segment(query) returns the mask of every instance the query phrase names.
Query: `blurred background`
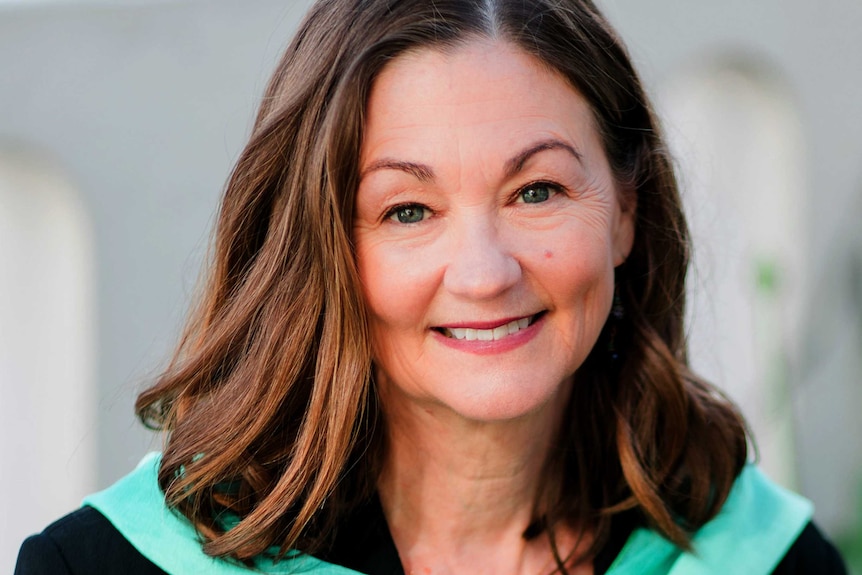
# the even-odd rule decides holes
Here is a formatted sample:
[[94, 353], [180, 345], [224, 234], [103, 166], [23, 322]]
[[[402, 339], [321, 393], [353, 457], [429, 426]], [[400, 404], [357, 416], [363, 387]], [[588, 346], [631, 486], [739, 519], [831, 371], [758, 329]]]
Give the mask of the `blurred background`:
[[[159, 448], [160, 438], [144, 430], [133, 416], [133, 400], [167, 362], [197, 285], [221, 188], [247, 136], [266, 79], [309, 3], [304, 0], [0, 0], [0, 494], [0, 572], [11, 572], [20, 541], [78, 505], [83, 495], [108, 485], [131, 469], [145, 451]], [[695, 242], [695, 267], [690, 279], [689, 332], [693, 366], [739, 402], [756, 436], [761, 464], [775, 479], [814, 500], [817, 520], [862, 575], [862, 227], [862, 6], [858, 0], [726, 0], [722, 2], [607, 0], [599, 2], [621, 33], [659, 109], [679, 167]]]

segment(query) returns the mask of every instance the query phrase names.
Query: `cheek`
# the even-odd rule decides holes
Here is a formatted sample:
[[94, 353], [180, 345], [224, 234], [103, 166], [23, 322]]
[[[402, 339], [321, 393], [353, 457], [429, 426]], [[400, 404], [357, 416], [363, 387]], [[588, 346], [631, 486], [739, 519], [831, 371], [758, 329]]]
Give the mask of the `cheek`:
[[376, 331], [385, 326], [392, 328], [415, 326], [424, 313], [429, 281], [427, 269], [416, 251], [395, 249], [385, 244], [365, 245], [360, 244], [357, 248], [357, 260], [365, 301], [371, 313], [371, 320]]
[[605, 234], [600, 233], [584, 226], [573, 226], [558, 233], [548, 235], [543, 239], [542, 244], [532, 257], [533, 261], [544, 270], [542, 275], [552, 282], [557, 291], [566, 289], [567, 285], [572, 292], [579, 292], [597, 282], [602, 283], [613, 269], [613, 252]]
[[[613, 280], [612, 268], [603, 265], [598, 261], [580, 257], [567, 258], [555, 257], [552, 261], [556, 264], [547, 275], [548, 283], [547, 287], [553, 291], [558, 299], [559, 305], [590, 306], [596, 298], [603, 299], [603, 293], [612, 292]], [[585, 313], [592, 310], [586, 308]]]
[[613, 261], [612, 251], [605, 238], [592, 234], [576, 234], [572, 233], [556, 239], [554, 245], [546, 244], [540, 252], [536, 254], [535, 264], [540, 271], [537, 275], [543, 290], [550, 294], [557, 308], [575, 315], [571, 319], [574, 328], [590, 333], [603, 325], [612, 298], [614, 282]]

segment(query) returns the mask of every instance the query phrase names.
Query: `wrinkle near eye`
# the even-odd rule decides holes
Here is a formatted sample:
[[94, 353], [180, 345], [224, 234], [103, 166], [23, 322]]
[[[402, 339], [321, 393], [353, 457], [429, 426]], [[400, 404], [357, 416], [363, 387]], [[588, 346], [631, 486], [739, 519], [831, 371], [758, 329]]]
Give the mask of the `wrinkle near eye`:
[[[604, 324], [613, 287], [612, 222], [619, 220], [615, 191], [589, 105], [569, 83], [506, 42], [481, 41], [443, 52], [424, 48], [387, 64], [373, 83], [367, 109], [368, 120], [362, 143], [362, 167], [385, 158], [392, 162], [364, 178], [357, 193], [356, 257], [371, 330], [375, 365], [387, 378], [386, 409], [404, 408], [453, 415], [476, 422], [504, 422], [516, 418], [548, 416], [591, 349]], [[466, 340], [458, 345], [432, 327], [486, 325], [511, 318], [542, 315], [532, 334], [504, 351], [478, 351]], [[403, 223], [384, 217], [394, 208], [417, 205], [430, 210], [416, 223]], [[533, 204], [525, 202], [521, 192], [532, 185], [539, 194]]]

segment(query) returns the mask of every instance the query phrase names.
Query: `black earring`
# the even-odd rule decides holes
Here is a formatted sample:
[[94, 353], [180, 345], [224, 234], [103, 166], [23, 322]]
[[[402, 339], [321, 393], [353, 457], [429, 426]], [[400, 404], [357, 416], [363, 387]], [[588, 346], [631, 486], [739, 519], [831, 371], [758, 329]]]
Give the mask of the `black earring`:
[[617, 344], [616, 339], [619, 322], [624, 318], [624, 307], [617, 291], [615, 289], [612, 306], [608, 320], [608, 342], [607, 347], [608, 355], [612, 362], [619, 361], [619, 353], [617, 349]]

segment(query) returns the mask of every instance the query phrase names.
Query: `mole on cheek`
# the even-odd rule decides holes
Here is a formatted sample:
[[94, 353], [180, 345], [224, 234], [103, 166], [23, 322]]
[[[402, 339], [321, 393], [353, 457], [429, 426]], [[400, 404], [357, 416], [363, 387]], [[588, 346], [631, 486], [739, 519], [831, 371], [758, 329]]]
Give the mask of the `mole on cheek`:
[[544, 250], [544, 257], [547, 259], [549, 259], [553, 257], [553, 253], [549, 250]]

